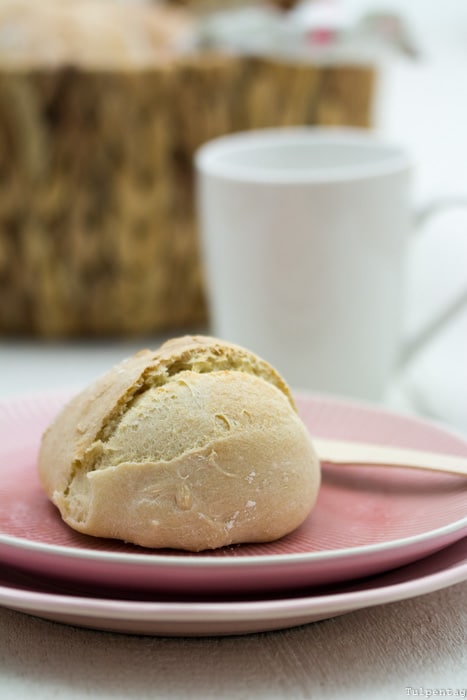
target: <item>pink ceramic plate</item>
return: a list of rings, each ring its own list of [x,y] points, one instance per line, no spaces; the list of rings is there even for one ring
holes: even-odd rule
[[[33,578],[9,571],[0,574],[0,605],[22,612],[63,623],[117,632],[152,635],[189,636],[245,634],[279,629],[305,624],[373,606],[413,598],[467,580],[467,539],[463,539],[438,553],[402,568],[376,576],[359,583],[337,585],[332,592],[312,595],[306,594],[282,598],[224,602],[191,602],[135,601],[76,596],[58,592],[52,586],[38,588]]]
[[[256,591],[283,591],[353,579],[378,573],[424,557],[461,538],[467,531],[467,483],[464,477],[406,470],[371,467],[323,467],[323,482],[317,505],[310,517],[297,531],[275,543],[237,546],[200,554],[146,550],[116,541],[96,539],[78,534],[67,527],[41,491],[36,474],[36,455],[42,431],[69,395],[55,393],[13,400],[0,404],[0,561],[44,578],[72,582],[78,587],[89,586],[125,591],[152,591],[177,598],[250,594]],[[407,418],[353,403],[303,395],[297,398],[301,414],[311,433],[317,436],[380,442],[467,456],[467,442],[426,422]]]

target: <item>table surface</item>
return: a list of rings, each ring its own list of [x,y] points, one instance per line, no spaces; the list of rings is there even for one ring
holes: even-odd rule
[[[187,638],[143,637],[82,629],[43,620],[0,607],[0,700],[34,697],[38,700],[100,698],[262,698],[394,698],[440,696],[467,697],[467,582],[405,601],[375,607],[292,629],[237,637]],[[467,58],[466,46],[451,40],[451,53],[438,51],[436,40],[429,45],[433,53],[421,63],[411,64],[396,58],[384,74],[386,98],[394,108],[380,111],[379,128],[384,133],[408,144],[417,154],[419,173],[418,191],[421,200],[435,193],[459,193],[459,183],[467,181],[467,144],[464,135],[467,116],[467,101],[459,89]],[[0,345],[0,398],[67,385],[82,386],[115,362],[143,345],[157,345],[157,338],[141,342],[57,344],[1,340]],[[418,369],[410,374],[405,393],[397,386],[389,401],[405,410],[422,412],[459,429],[465,428],[465,405],[455,414],[450,395],[443,403],[441,387],[447,385],[443,374],[428,387],[423,403],[410,401],[415,394],[420,398],[427,374]],[[428,17],[423,2],[410,5],[431,38],[436,37],[437,16]],[[437,137],[442,123],[447,123],[444,144]],[[414,86],[423,86],[418,99],[413,99]],[[451,10],[455,3],[445,2],[442,7]],[[425,297],[422,279],[418,296]],[[452,105],[448,115],[443,108]]]

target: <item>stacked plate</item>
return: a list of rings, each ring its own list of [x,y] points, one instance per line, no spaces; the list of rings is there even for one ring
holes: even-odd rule
[[[200,554],[147,550],[115,541],[91,538],[69,530],[41,490],[36,473],[36,457],[42,431],[70,395],[65,392],[18,398],[0,403],[0,605],[44,618],[87,627],[140,634],[181,635],[239,634],[283,628],[315,621],[358,609],[417,596],[467,579],[467,482],[463,476],[371,466],[340,467],[323,464],[323,480],[317,505],[306,522],[294,533],[274,543],[239,545]],[[395,415],[372,407],[323,397],[296,395],[298,408],[312,435],[385,444],[467,456],[467,441],[425,421]]]

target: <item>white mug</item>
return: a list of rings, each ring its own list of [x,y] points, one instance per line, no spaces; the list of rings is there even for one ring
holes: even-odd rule
[[[212,334],[250,348],[276,367],[293,387],[380,401],[402,352],[403,319],[406,300],[406,272],[408,237],[412,219],[410,183],[411,163],[404,149],[382,142],[365,130],[305,127],[258,130],[221,137],[202,146],[195,155],[198,213]],[[441,324],[437,318],[433,330]]]

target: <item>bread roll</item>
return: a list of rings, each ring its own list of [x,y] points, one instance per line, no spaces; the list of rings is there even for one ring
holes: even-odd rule
[[[43,487],[69,526],[88,535],[121,539],[145,547],[200,551],[237,543],[273,541],[297,528],[310,512],[316,499],[320,481],[319,463],[307,430],[298,416],[289,388],[271,366],[247,350],[213,338],[187,336],[166,342],[156,351],[144,350],[115,366],[69,402],[44,434],[39,455],[39,473]]]

